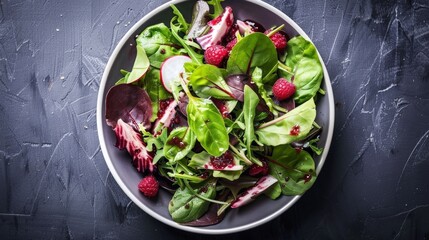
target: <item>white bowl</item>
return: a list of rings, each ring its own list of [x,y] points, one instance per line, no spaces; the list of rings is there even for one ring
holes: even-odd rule
[[[101,149],[106,162],[112,175],[120,187],[133,202],[151,216],[168,225],[190,232],[208,234],[222,234],[238,232],[252,228],[272,220],[287,210],[298,200],[301,196],[283,196],[275,201],[262,196],[253,203],[241,208],[228,211],[223,221],[216,225],[204,227],[191,227],[182,225],[173,221],[168,212],[168,204],[171,198],[171,194],[161,190],[159,196],[153,200],[144,197],[138,190],[137,186],[142,177],[131,164],[131,159],[126,151],[120,151],[114,146],[116,139],[113,131],[105,122],[105,100],[107,92],[121,76],[120,69],[131,69],[136,54],[135,45],[135,37],[146,27],[163,21],[168,26],[172,16],[170,4],[174,3],[186,17],[190,17],[194,1],[177,0],[163,4],[148,14],[133,26],[120,41],[114,50],[106,66],[100,85],[97,106],[97,125]],[[237,1],[227,0],[222,4],[232,6],[236,19],[251,19],[267,27],[285,24],[285,32],[290,36],[300,35],[308,39],[308,37],[298,25],[286,15],[277,9],[266,3],[258,0],[245,0]],[[324,81],[322,86],[327,94],[317,101],[317,121],[323,128],[320,144],[324,149],[323,155],[315,157],[316,166],[319,173],[327,156],[331,142],[334,126],[334,100],[329,75],[322,60],[324,72]]]

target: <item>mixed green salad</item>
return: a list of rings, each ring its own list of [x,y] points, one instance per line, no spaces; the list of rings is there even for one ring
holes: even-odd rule
[[[261,194],[274,200],[283,195],[301,195],[312,186],[316,178],[315,163],[312,156],[320,155],[323,150],[317,146],[321,128],[315,121],[316,115],[315,99],[324,95],[322,88],[323,70],[314,45],[301,36],[288,37],[282,26],[263,26],[252,20],[234,19],[233,8],[221,5],[222,0],[195,1],[192,17],[183,15],[176,6],[171,5],[174,16],[168,24],[161,23],[147,27],[136,38],[137,55],[131,71],[122,70],[123,77],[110,89],[106,99],[106,121],[116,134],[118,149],[127,149],[137,170],[142,173],[142,180],[138,187],[146,197],[157,197],[158,187],[173,193],[168,209],[173,221],[192,226],[204,226],[219,223],[230,208],[239,208],[251,202]]]

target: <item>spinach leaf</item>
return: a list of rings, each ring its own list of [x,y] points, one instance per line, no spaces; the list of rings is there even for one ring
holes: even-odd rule
[[[196,138],[193,132],[187,127],[181,127],[179,128],[175,128],[169,135],[163,150],[164,152],[164,156],[171,162],[175,162],[184,158],[192,149],[195,145],[196,141]]]
[[[246,85],[244,88],[244,107],[243,105],[244,118],[245,126],[244,141],[246,144],[247,150],[247,154],[248,158],[252,158],[251,143],[256,139],[254,129],[254,125],[255,111],[257,106],[259,102],[259,98],[257,94],[248,86]]]
[[[308,41],[301,36],[297,36],[289,40],[288,44],[286,61],[286,65],[292,69],[294,74],[294,83],[297,89],[294,98],[297,103],[300,104],[306,101],[315,96],[319,89],[323,78],[323,69],[320,62],[315,46],[309,41]]]
[[[136,48],[137,50],[137,54],[132,70],[128,76],[127,79],[127,83],[133,83],[143,78],[149,69],[150,65],[150,62],[143,46],[137,44]]]
[[[222,115],[212,101],[208,99],[204,99],[193,97],[188,94],[189,102],[187,107],[188,119],[188,123],[191,129],[195,134],[198,140],[206,151],[213,156],[218,157],[228,150],[229,144],[229,139]]]
[[[197,219],[203,215],[208,209],[210,202],[207,201],[200,198],[193,193],[192,190],[186,187],[187,188],[181,189],[179,188],[175,193],[169,204],[168,209],[171,216],[173,220],[179,223],[184,223],[192,221]],[[216,195],[216,181],[208,181],[205,185],[200,187],[196,192],[197,192],[204,197],[211,199],[214,199]]]
[[[213,97],[219,99],[223,99],[230,100],[235,99],[231,92],[229,87],[223,78],[222,71],[218,68],[212,65],[204,64],[195,69],[190,77],[190,83],[194,91],[199,97],[206,98]]]
[[[280,186],[281,185],[277,183],[273,185],[269,187],[269,188],[264,191],[264,195],[265,195],[274,200],[281,196],[282,192],[282,190]]]
[[[316,112],[314,100],[310,99],[308,101],[282,116],[271,121],[263,124],[259,126],[255,133],[259,138],[259,142],[266,145],[272,146],[276,146],[290,143],[301,139],[306,137],[308,133],[311,129],[316,116]]]
[[[302,194],[312,186],[316,179],[315,166],[314,160],[309,153],[304,150],[297,151],[289,145],[282,145],[274,148],[272,156],[268,157],[270,169],[270,174],[279,180],[279,184],[284,195],[298,195]]]
[[[229,58],[227,64],[227,70],[229,74],[246,74],[251,75],[254,69],[257,67],[261,68],[262,72],[262,79],[267,82],[271,78],[265,78],[270,72],[271,74],[273,68],[275,68],[278,62],[277,57],[277,52],[275,47],[271,40],[263,33],[256,32],[249,35],[240,40],[235,46],[232,50]]]
[[[155,68],[151,68],[148,73],[147,73],[145,78],[141,83],[143,88],[147,91],[150,98],[152,102],[152,116],[151,120],[152,122],[156,120],[159,109],[159,101],[171,98],[171,94],[167,92],[163,86],[162,85],[160,79],[160,70],[159,70]]]
[[[137,44],[137,49],[143,48],[147,55],[151,66],[159,69],[163,61],[171,56],[184,54],[186,53],[183,48],[178,45],[170,30],[163,22],[159,24],[153,25],[148,27],[140,34],[136,40]]]

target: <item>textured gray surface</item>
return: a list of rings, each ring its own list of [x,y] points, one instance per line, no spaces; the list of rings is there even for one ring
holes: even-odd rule
[[[112,238],[117,239],[174,239],[181,236],[191,239],[259,239],[263,236],[269,239],[429,239],[429,184],[426,177],[429,167],[429,3],[423,0],[415,1],[267,1],[283,11],[299,24],[315,43],[328,68],[333,84],[336,102],[336,125],[333,144],[325,166],[315,186],[293,207],[280,217],[265,225],[242,233],[218,237],[210,237],[186,233],[164,225],[137,208],[124,194],[108,172],[99,148],[95,118],[96,97],[102,72],[110,54],[122,35],[141,17],[166,1],[82,1],[61,1],[1,0],[0,11],[0,158],[0,239]]]

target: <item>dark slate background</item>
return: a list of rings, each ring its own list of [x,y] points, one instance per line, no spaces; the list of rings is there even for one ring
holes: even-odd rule
[[[267,1],[289,15],[307,32],[318,48],[327,66],[332,81],[336,103],[336,123],[333,143],[327,161],[315,186],[294,206],[280,217],[264,225],[242,233],[223,236],[203,236],[180,231],[164,225],[143,212],[126,197],[109,173],[99,147],[95,118],[97,93],[101,76],[109,56],[120,39],[133,24],[147,13],[167,1],[131,0],[0,0],[0,239],[176,239],[180,236],[194,239],[429,239],[429,62],[429,4],[428,0],[378,1],[374,0],[352,1],[326,0]]]

